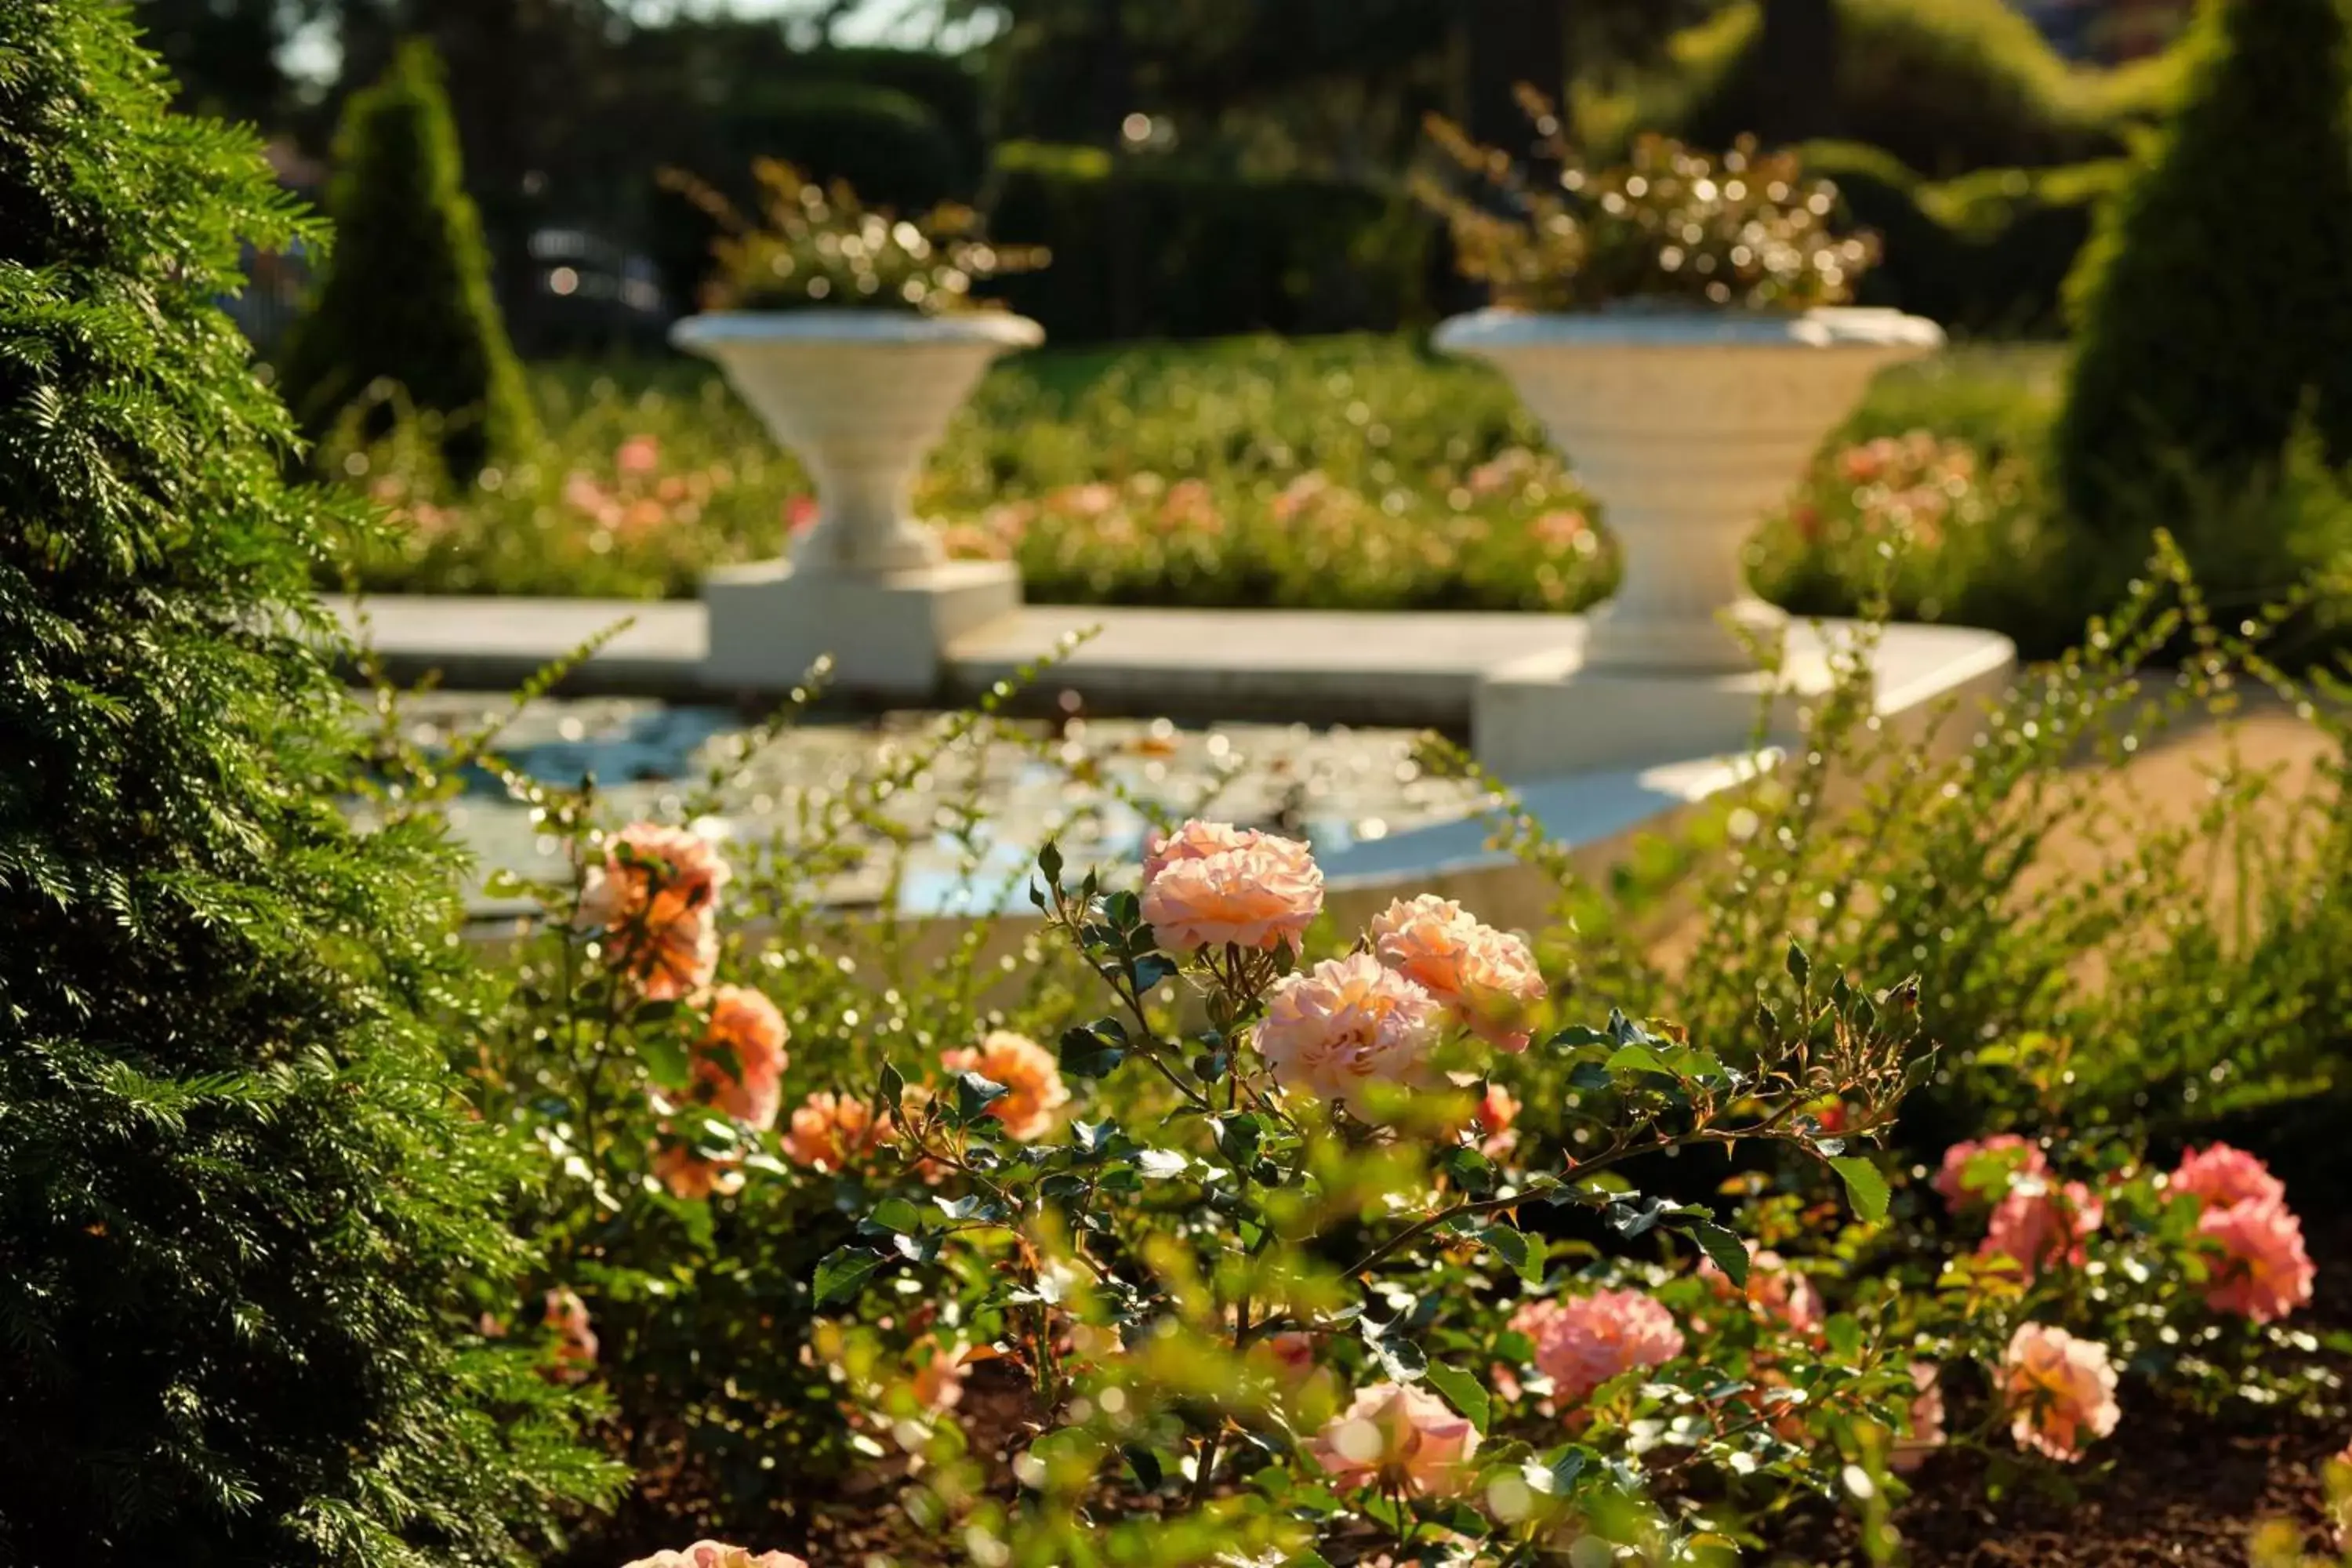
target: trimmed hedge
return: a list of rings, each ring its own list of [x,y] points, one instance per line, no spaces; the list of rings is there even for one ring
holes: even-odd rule
[[[1803,148],[1808,168],[1836,182],[1855,222],[1882,235],[1884,259],[1863,281],[1862,303],[1895,307],[1930,317],[1960,333],[1986,336],[2048,336],[2063,331],[2065,283],[2092,235],[2101,207],[2128,179],[2129,164],[2118,159],[2047,169],[1990,169],[1941,184],[1926,182],[1887,153],[1853,143],[1816,142]]]
[[[469,480],[494,457],[527,452],[541,440],[536,415],[494,299],[478,214],[463,187],[457,140],[439,63],[429,44],[404,44],[383,79],[350,99],[337,139],[335,172],[327,202],[337,241],[324,275],[289,335],[279,365],[285,399],[310,431],[323,431],[382,381],[398,385],[414,406],[443,416],[441,454],[454,479]],[[381,404],[370,417],[389,418]]]
[[[2168,79],[2159,66],[2108,74],[2070,67],[2005,0],[1840,0],[1838,101],[1829,118],[1841,135],[1884,150],[1908,166],[1937,179],[1988,168],[2044,166],[2120,155],[2124,151],[2124,125],[2162,104]],[[1704,145],[1723,146],[1760,123],[1758,0],[1739,0],[1718,16],[1676,37],[1670,44],[1671,80],[1618,111],[1621,132],[1655,127]]]
[[[2200,21],[2184,103],[2153,161],[2128,186],[2084,260],[2076,292],[2080,341],[2056,441],[2068,506],[2095,536],[2131,543],[2159,524],[2184,528],[2225,500],[2275,483],[2306,417],[2328,465],[2352,460],[2352,41],[2339,0],[2215,0]],[[2263,570],[2284,580],[2294,566],[2275,554]]]
[[[1006,279],[992,291],[1013,308],[1042,321],[1056,342],[1093,342],[1125,337],[1198,338],[1264,331],[1290,335],[1360,330],[1388,331],[1425,319],[1436,224],[1405,195],[1330,178],[1253,179],[1151,159],[1131,159],[1119,167],[1099,148],[1010,142],[998,150],[989,233],[1003,244],[1045,244],[1054,255],[1046,270]],[[1129,295],[1138,318],[1117,321],[1118,268],[1132,267]]]

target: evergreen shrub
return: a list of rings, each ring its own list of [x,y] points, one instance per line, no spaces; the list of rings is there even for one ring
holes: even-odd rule
[[[2123,191],[2070,286],[2080,342],[2056,439],[2066,504],[2090,534],[2136,556],[2156,526],[2182,528],[2191,557],[2209,566],[2194,525],[2214,501],[2267,488],[2280,477],[2299,425],[2310,418],[2320,456],[2332,466],[2352,458],[2352,72],[2347,72],[2346,18],[2336,0],[2224,0],[2201,16],[2180,111],[2145,171]],[[2294,574],[2274,552],[2271,563],[2243,562],[2264,580],[2233,586],[2284,588]]]
[[[326,427],[381,382],[396,384],[413,405],[441,416],[443,457],[457,478],[468,480],[489,460],[528,452],[540,439],[536,415],[494,298],[478,213],[464,190],[457,139],[437,59],[427,44],[404,44],[383,79],[351,99],[339,131],[328,206],[337,243],[314,297],[292,331],[280,365],[287,401],[313,431]]]
[[[214,298],[234,283],[240,239],[278,245],[304,229],[248,136],[165,113],[169,82],[106,0],[23,0],[0,9],[0,1562],[361,1568],[519,1563],[549,1534],[559,1501],[598,1495],[606,1475],[577,1445],[572,1398],[536,1374],[533,1352],[481,1339],[475,1318],[530,1260],[498,1221],[520,1169],[507,1143],[464,1116],[432,1016],[464,1005],[469,984],[455,952],[454,852],[422,821],[357,832],[336,805],[359,761],[307,583],[333,533],[327,504],[280,479],[293,431]]]

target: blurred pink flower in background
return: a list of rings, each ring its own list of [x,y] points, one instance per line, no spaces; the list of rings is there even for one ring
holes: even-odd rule
[[[940,1062],[950,1072],[973,1071],[1008,1090],[990,1107],[990,1113],[1003,1124],[1008,1135],[1019,1142],[1031,1142],[1051,1131],[1055,1112],[1071,1099],[1054,1056],[1035,1042],[1013,1032],[998,1030],[989,1033],[979,1046],[943,1052]]]
[[[1509,1321],[1510,1329],[1527,1335],[1534,1344],[1536,1367],[1553,1381],[1555,1398],[1564,1406],[1580,1403],[1601,1384],[1630,1371],[1654,1368],[1681,1354],[1685,1342],[1671,1313],[1650,1295],[1636,1289],[1600,1289],[1590,1294],[1535,1301],[1520,1308]]]
[[[1730,1278],[1710,1258],[1701,1258],[1698,1273],[1720,1297],[1743,1299],[1756,1314],[1798,1332],[1809,1333],[1819,1328],[1824,1316],[1820,1294],[1808,1277],[1790,1267],[1780,1255],[1750,1240],[1745,1244],[1750,1261],[1744,1291],[1733,1286]]]
[[[810,1568],[803,1559],[780,1552],[772,1552],[753,1556],[747,1549],[706,1540],[681,1550],[667,1550],[628,1564],[624,1568]]]
[[[763,1131],[774,1125],[781,1105],[781,1079],[788,1061],[789,1028],[774,1004],[756,989],[731,985],[719,987],[713,996],[708,1028],[693,1053],[692,1072],[697,1090],[712,1105],[738,1121]]]
[[[1979,1141],[1965,1141],[1948,1147],[1930,1184],[1956,1212],[1974,1205],[1997,1204],[2018,1179],[2045,1177],[2049,1169],[2047,1159],[2038,1146],[2019,1135],[2003,1133]],[[2006,1160],[1978,1163],[1983,1155],[2009,1154]]]
[[[1979,1256],[2007,1256],[2020,1262],[2028,1279],[2053,1266],[2077,1267],[2084,1261],[2084,1239],[2099,1228],[2104,1219],[2104,1205],[2079,1181],[2053,1186],[2045,1177],[2020,1179],[1993,1209],[1987,1236],[1979,1247]]]
[[[638,822],[606,839],[604,859],[586,871],[578,908],[578,924],[606,933],[612,963],[636,979],[648,1001],[677,1000],[700,991],[709,981],[717,962],[716,906],[730,872],[711,843],[694,832]]]
[[[2258,1157],[2228,1144],[2217,1142],[2202,1150],[2188,1150],[2169,1180],[2172,1190],[2195,1194],[2203,1207],[2227,1207],[2249,1200],[2283,1205],[2285,1195],[2284,1185]]]
[[[2213,1310],[2244,1316],[2260,1324],[2273,1321],[2310,1302],[2316,1270],[2306,1250],[2299,1221],[2280,1201],[2247,1198],[2228,1206],[2208,1208],[2200,1218],[2200,1237],[2218,1243],[2223,1255],[2215,1266],[2205,1300]]]
[[[649,434],[638,434],[625,439],[616,449],[614,456],[614,468],[623,474],[640,476],[653,473],[659,468],[661,457],[660,446],[656,437]]]
[[[782,516],[788,534],[793,538],[802,537],[814,528],[821,515],[821,506],[815,497],[803,494],[789,498],[782,505]]]
[[[563,1381],[572,1382],[586,1377],[596,1363],[600,1344],[593,1331],[587,1309],[579,1296],[569,1289],[551,1289],[545,1293],[542,1323],[557,1331],[554,1352],[556,1375]]]
[[[1898,1436],[1890,1462],[1893,1469],[1899,1474],[1913,1472],[1948,1441],[1945,1425],[1947,1413],[1939,1382],[1939,1368],[1931,1362],[1913,1363],[1909,1370],[1916,1393],[1909,1412],[1908,1430]]]
[[[1998,1380],[2004,1405],[2011,1416],[2012,1438],[2021,1447],[2064,1462],[2079,1459],[2091,1440],[2112,1435],[2121,1414],[2116,1398],[2118,1378],[2104,1343],[2079,1339],[2056,1327],[2030,1322],[2018,1327],[2006,1351]]]
[[[785,1154],[798,1163],[836,1173],[878,1147],[892,1136],[891,1119],[886,1114],[877,1118],[872,1107],[860,1099],[821,1091],[813,1093],[792,1114],[782,1142]]]

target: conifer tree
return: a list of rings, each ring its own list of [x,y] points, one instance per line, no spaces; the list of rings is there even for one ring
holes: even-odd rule
[[[14,0],[0,10],[0,1563],[170,1564],[176,1568],[401,1568],[517,1562],[562,1500],[597,1493],[606,1478],[577,1441],[570,1396],[538,1375],[528,1335],[504,1346],[475,1330],[482,1300],[528,1264],[499,1222],[517,1172],[508,1147],[457,1110],[446,1044],[430,1023],[470,990],[454,943],[453,853],[428,822],[358,833],[336,805],[358,751],[307,583],[333,531],[320,499],[281,479],[292,428],[213,299],[234,281],[240,237],[278,243],[298,224],[246,135],[165,114],[168,84],[113,0]]]
[[[478,214],[464,188],[459,145],[437,58],[427,43],[404,44],[382,80],[352,96],[339,127],[327,206],[335,235],[326,270],[283,353],[284,395],[298,415],[316,432],[381,381],[398,384],[412,405],[441,419],[443,456],[453,479],[467,481],[488,462],[528,452],[540,433],[525,380],[496,305]]]
[[[2342,0],[2212,0],[2201,14],[2186,93],[2154,161],[2124,192],[2071,284],[2080,343],[2056,439],[2067,502],[2095,537],[2137,543],[2158,526],[2183,529],[2200,512],[2274,476],[2299,421],[2308,414],[2331,461],[2352,460],[2352,79]]]

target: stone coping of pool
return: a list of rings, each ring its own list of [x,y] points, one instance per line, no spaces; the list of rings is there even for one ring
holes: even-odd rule
[[[1112,715],[1431,728],[1467,735],[1484,692],[1508,698],[1528,725],[1585,721],[1590,692],[1630,721],[1658,710],[1658,690],[1574,679],[1586,630],[1582,617],[1517,613],[1281,611],[1034,605],[951,645],[939,698],[943,706],[968,702],[1049,656],[1072,634],[1091,634],[1016,696],[1016,707]],[[333,602],[336,612],[375,653],[391,679],[407,684],[433,676],[447,689],[509,689],[596,637],[627,624],[557,689],[569,694],[644,696],[705,703],[739,695],[705,684],[706,616],[698,603],[397,595]],[[1890,625],[1874,654],[1883,711],[1898,711],[2004,681],[2015,658],[2007,638],[1965,627]],[[1672,734],[1589,760],[1588,767],[1621,767],[1681,759],[1738,745],[1745,717],[1710,745],[1675,744]],[[1832,622],[1791,627],[1791,665],[1820,665],[1825,646],[1853,632],[1851,624]],[[1759,676],[1720,681],[1709,699],[1717,710],[1753,713],[1760,698]],[[1562,682],[1578,686],[1577,700],[1552,712]],[[1502,769],[1508,777],[1569,771],[1548,767]]]

